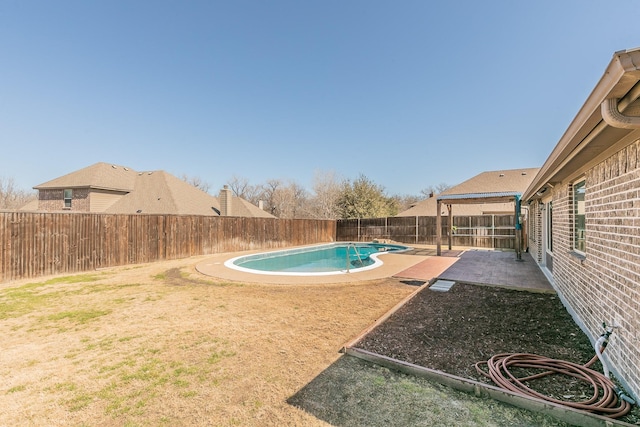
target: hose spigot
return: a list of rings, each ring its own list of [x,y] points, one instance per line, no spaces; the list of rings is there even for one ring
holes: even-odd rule
[[[605,337],[607,341],[613,332],[614,328],[615,327],[608,327],[604,321],[602,324],[604,331],[601,335],[601,337]]]
[[[636,403],[637,402],[622,389],[616,386],[614,386],[614,390],[617,395],[620,399],[625,401],[631,405],[635,405]]]

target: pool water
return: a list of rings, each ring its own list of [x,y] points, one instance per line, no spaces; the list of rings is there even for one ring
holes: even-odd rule
[[[344,273],[362,271],[382,265],[382,261],[378,260],[377,256],[383,253],[409,250],[407,246],[376,243],[343,243],[338,243],[279,251],[243,256],[232,259],[224,263],[227,267],[249,272],[263,274],[315,275]]]

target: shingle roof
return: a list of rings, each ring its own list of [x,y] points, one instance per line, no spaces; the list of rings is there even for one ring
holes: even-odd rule
[[[138,172],[130,168],[102,163],[97,163],[90,166],[36,186],[37,190],[68,188],[90,188],[94,190],[105,190],[123,193],[121,197],[104,211],[105,213],[124,214],[142,213],[151,214],[212,215],[216,216],[220,215],[220,203],[219,199],[162,170]],[[233,216],[275,218],[274,216],[243,199],[238,197],[233,197]]]
[[[126,167],[113,165],[100,162],[36,186],[32,188],[39,190],[44,189],[69,188],[85,188],[100,189],[118,191],[132,191],[134,187],[134,183],[138,172]]]
[[[258,207],[246,200],[237,196],[233,196],[232,202],[233,206],[233,216],[246,217],[271,218],[275,218],[275,216]]]
[[[483,193],[494,192],[523,192],[538,172],[539,168],[529,168],[527,169],[515,169],[509,170],[487,171],[479,174],[441,193],[442,195],[449,194]]]
[[[483,172],[457,185],[450,188],[438,195],[421,201],[411,208],[398,214],[397,216],[435,216],[437,212],[437,197],[446,195],[450,196],[461,195],[455,197],[467,197],[474,194],[493,193],[512,194],[524,192],[537,173],[539,168],[500,170]],[[455,215],[480,215],[484,213],[509,213],[513,211],[514,207],[513,203],[482,203],[476,204],[455,205]]]
[[[107,209],[105,213],[132,213],[165,214],[218,215],[220,208],[218,199],[178,178],[164,171],[154,171],[137,173],[133,190],[124,196]]]

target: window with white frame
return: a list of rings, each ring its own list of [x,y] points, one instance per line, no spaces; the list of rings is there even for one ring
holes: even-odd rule
[[[72,204],[72,199],[73,193],[72,189],[65,189],[64,192],[64,208],[71,208]]]
[[[583,180],[578,182],[574,183],[573,188],[573,238],[573,243],[574,241],[573,249],[584,254],[586,247],[585,206],[585,181]]]
[[[545,217],[546,225],[546,241],[547,243],[546,248],[548,252],[553,253],[553,202],[549,201],[546,206],[546,219]]]

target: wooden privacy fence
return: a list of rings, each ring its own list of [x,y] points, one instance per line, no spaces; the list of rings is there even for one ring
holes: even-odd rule
[[[418,216],[414,217],[396,217],[361,219],[337,220],[336,241],[370,241],[374,239],[387,239],[408,244],[417,244],[436,245],[436,216]],[[453,234],[452,245],[459,246],[504,249],[515,249],[515,228],[513,215],[482,215],[480,216],[453,216]],[[448,217],[442,217],[442,236],[448,236],[449,230]]]
[[[82,213],[46,213],[0,212],[0,282],[47,275],[87,271],[99,268],[184,258],[191,256],[256,249],[275,248],[335,241],[336,223],[332,220],[315,220],[165,215],[117,215]]]

